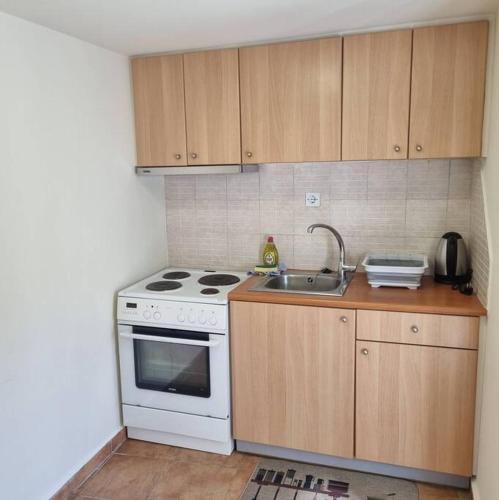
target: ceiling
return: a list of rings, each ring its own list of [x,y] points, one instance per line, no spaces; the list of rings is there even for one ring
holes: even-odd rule
[[[213,47],[241,45],[257,42],[353,31],[376,27],[434,21],[439,19],[463,17],[491,13],[496,11],[499,0],[0,0],[0,10],[121,53],[131,55]]]

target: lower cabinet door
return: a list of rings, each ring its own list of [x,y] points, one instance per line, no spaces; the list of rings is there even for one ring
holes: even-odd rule
[[[353,457],[354,387],[355,326],[355,311],[348,310],[256,303],[230,302],[231,322],[230,334],[232,383],[233,428],[235,439],[345,457]]]
[[[477,351],[460,349],[358,341],[356,347],[356,458],[471,477],[472,469]]]

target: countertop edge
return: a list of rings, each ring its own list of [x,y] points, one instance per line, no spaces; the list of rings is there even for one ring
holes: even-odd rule
[[[430,277],[425,280],[422,287],[417,292],[403,289],[372,289],[363,275],[357,274],[343,297],[334,297],[273,292],[257,292],[248,290],[258,278],[252,277],[242,283],[228,294],[228,302],[252,302],[276,304],[364,310],[374,310],[396,312],[448,315],[456,316],[483,317],[487,315],[487,310],[480,302],[477,296],[451,295],[459,293],[444,285],[434,284]],[[406,294],[419,293],[418,297],[427,300],[429,295],[448,301],[450,297],[459,299],[460,305],[438,304],[438,300],[432,303],[407,303],[408,298],[415,299]],[[399,303],[393,297],[399,294],[402,298]],[[362,297],[362,295],[373,295],[377,298]],[[349,294],[353,295],[358,294],[355,298],[349,298]],[[389,295],[389,298],[383,299],[383,295]]]

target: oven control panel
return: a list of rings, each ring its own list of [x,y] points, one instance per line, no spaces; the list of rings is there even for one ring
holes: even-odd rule
[[[118,297],[117,314],[118,320],[136,323],[184,329],[194,329],[198,331],[205,331],[226,332],[228,323],[228,305],[202,304],[183,302],[151,300],[139,298]]]

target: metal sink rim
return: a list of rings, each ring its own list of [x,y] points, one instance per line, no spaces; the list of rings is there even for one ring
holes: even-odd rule
[[[319,277],[323,279],[331,279],[331,281],[338,281],[338,273],[326,274],[318,272],[314,273],[310,272],[300,272],[295,271],[285,273],[281,275],[261,277],[255,285],[248,289],[250,291],[254,291],[270,293],[288,293],[302,295],[315,295],[341,297],[344,295],[353,277],[353,275],[348,274],[343,282],[340,282],[336,287],[329,290],[313,290],[277,288],[272,288],[266,287],[269,283],[284,276],[293,277],[302,277],[305,279],[310,276],[315,279]]]

